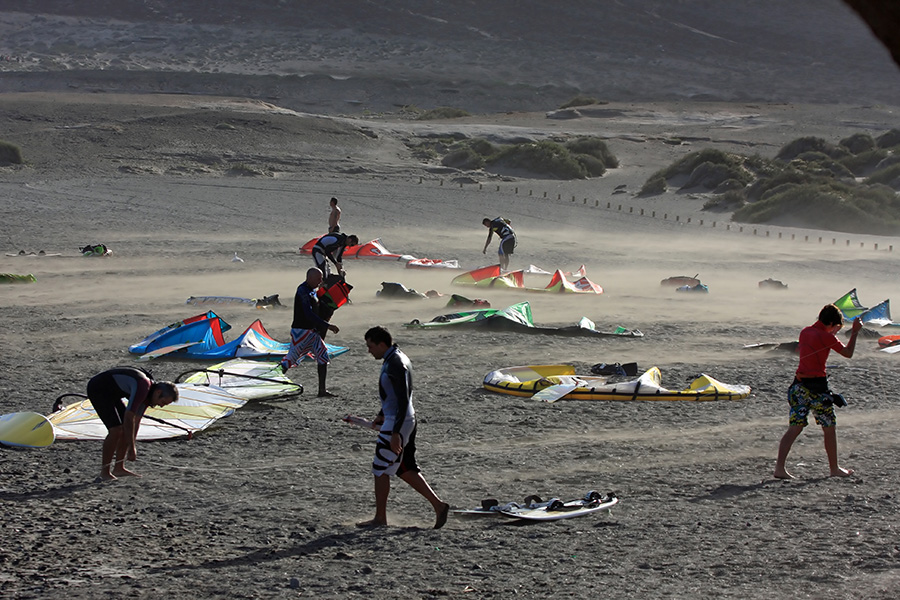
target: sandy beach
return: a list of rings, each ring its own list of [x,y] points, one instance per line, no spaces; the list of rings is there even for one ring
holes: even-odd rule
[[[508,216],[520,239],[511,266],[574,270],[582,264],[603,295],[552,295],[451,287],[454,271],[406,269],[401,261],[347,261],[352,302],[332,318],[342,330],[327,340],[351,349],[331,362],[329,385],[339,398],[315,398],[315,367],[302,363],[289,374],[308,389],[299,399],[253,402],[192,439],[138,444],[137,477],[99,484],[100,443],[59,441],[42,450],[0,448],[0,596],[7,598],[530,598],[608,596],[623,598],[895,598],[900,590],[897,409],[892,391],[900,372],[896,356],[879,352],[875,339],[861,337],[852,360],[831,354],[830,384],[850,401],[838,414],[839,453],[852,478],[829,479],[820,428],[812,424],[796,443],[787,464],[797,481],[772,479],[777,444],[788,423],[786,392],[798,360],[791,354],[744,349],[744,345],[795,340],[822,307],[855,287],[866,306],[897,297],[900,238],[734,223],[728,213],[702,211],[707,195],[690,192],[640,198],[637,192],[651,174],[689,152],[707,147],[772,157],[791,139],[817,135],[834,143],[858,131],[879,135],[897,126],[898,107],[868,95],[854,102],[848,89],[827,103],[798,93],[779,101],[729,88],[706,103],[686,96],[628,98],[624,92],[570,120],[547,118],[575,88],[536,98],[524,92],[503,110],[500,83],[484,96],[473,83],[469,118],[411,121],[383,88],[363,87],[382,99],[366,111],[344,102],[235,93],[247,82],[237,73],[225,90],[151,93],[145,74],[136,89],[96,90],[104,69],[86,62],[52,84],[54,70],[7,68],[0,98],[1,139],[21,147],[27,164],[0,166],[0,273],[33,273],[36,283],[0,286],[0,414],[27,410],[48,414],[57,395],[82,391],[93,373],[134,360],[127,347],[158,328],[205,310],[184,303],[192,295],[279,296],[288,305],[312,260],[297,248],[326,230],[329,197],[340,198],[343,230],[415,257],[458,260],[464,271],[496,260],[496,241],[483,256],[483,217]],[[340,422],[345,414],[376,415],[379,362],[367,354],[362,334],[374,324],[386,325],[413,362],[420,466],[437,493],[455,508],[475,508],[484,497],[519,502],[530,494],[571,499],[591,490],[616,493],[621,501],[610,513],[530,526],[502,517],[452,518],[438,531],[428,503],[399,480],[391,491],[388,529],[360,530],[354,524],[372,517],[371,432]],[[700,373],[753,388],[750,398],[731,402],[601,402],[561,400],[553,404],[490,393],[481,387],[486,372],[514,365],[570,363],[583,375],[597,362],[637,362],[641,370],[658,366],[666,388],[683,389]],[[439,136],[535,139],[602,136],[621,164],[600,178],[563,182],[520,173],[454,171],[415,156],[416,143]],[[483,331],[405,329],[403,324],[451,312],[444,298],[405,301],[377,298],[382,282],[483,298],[498,308],[528,299],[537,325],[569,326],[585,315],[602,330],[640,329],[643,339],[571,338]],[[214,308],[233,328],[229,340],[259,317],[276,340],[288,341],[292,311],[224,306]],[[384,71],[412,65],[387,33],[381,38],[353,37],[380,49]],[[40,24],[32,14],[0,12],[0,23],[21,41]],[[659,284],[665,277],[697,273],[710,294],[681,294]],[[203,363],[161,359],[148,363],[157,379],[171,379]],[[88,17],[43,16],[48,26],[68,18],[72,40],[97,24]],[[102,242],[114,251],[108,258],[82,258],[78,248]],[[712,89],[722,79],[696,72],[693,86]],[[221,30],[196,26],[212,45],[225,44]],[[767,277],[789,284],[778,293],[757,287]],[[436,99],[427,86],[412,93],[423,106]],[[895,82],[872,83],[886,95],[900,84],[895,66]],[[827,89],[811,67],[809,88]],[[149,44],[164,31],[145,24]],[[61,256],[16,256],[20,250]]]

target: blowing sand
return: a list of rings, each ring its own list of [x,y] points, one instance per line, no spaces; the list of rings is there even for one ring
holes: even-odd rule
[[[772,479],[777,444],[787,425],[786,391],[797,363],[791,355],[743,349],[749,343],[793,341],[824,305],[856,287],[865,305],[896,297],[900,239],[731,223],[729,214],[703,212],[704,195],[685,193],[638,199],[636,193],[649,175],[692,150],[708,147],[773,156],[784,143],[806,134],[836,141],[860,131],[878,135],[896,126],[897,107],[880,104],[772,104],[761,102],[612,102],[564,122],[531,112],[498,113],[424,124],[388,114],[347,116],[306,114],[279,102],[230,97],[88,93],[98,70],[71,93],[0,93],[1,137],[23,148],[28,165],[0,167],[0,244],[6,253],[44,250],[62,257],[0,256],[0,272],[34,273],[36,284],[0,286],[0,412],[48,411],[58,394],[82,391],[93,373],[133,361],[126,348],[158,328],[202,311],[184,301],[199,295],[258,297],[277,293],[288,305],[311,260],[296,249],[325,230],[329,197],[340,198],[343,230],[417,257],[455,259],[467,270],[495,260],[496,239],[484,257],[482,217],[508,216],[520,237],[512,267],[585,268],[605,294],[578,297],[452,288],[453,271],[407,269],[395,262],[347,261],[353,303],[337,311],[330,342],[351,348],[332,362],[328,380],[338,399],[315,399],[315,369],[305,363],[289,373],[311,391],[295,400],[252,403],[193,439],[139,444],[138,478],[98,484],[100,443],[57,442],[45,450],[0,449],[0,596],[11,598],[421,598],[606,597],[629,598],[895,598],[900,590],[900,552],[895,388],[900,372],[897,357],[878,352],[874,338],[861,338],[851,361],[831,355],[831,384],[851,403],[837,414],[840,461],[857,472],[850,479],[829,479],[820,429],[813,425],[801,436],[787,462],[797,481]],[[527,527],[506,519],[451,519],[442,530],[434,531],[431,506],[401,481],[393,484],[387,529],[359,530],[353,524],[372,517],[371,432],[340,422],[345,413],[375,416],[379,364],[366,353],[362,333],[373,324],[386,324],[414,364],[420,466],[437,493],[456,508],[475,507],[485,497],[519,501],[529,494],[573,499],[592,489],[616,493],[622,501],[611,513]],[[702,371],[725,382],[752,386],[752,397],[736,402],[541,402],[489,393],[480,387],[485,373],[505,366],[566,362],[586,374],[593,363],[630,362],[661,368],[664,386],[680,390]],[[622,164],[600,179],[567,183],[508,173],[457,173],[420,162],[410,148],[427,137],[461,135],[503,140],[579,134],[602,135]],[[586,315],[606,331],[619,325],[644,331],[642,339],[589,339],[465,331],[404,329],[403,323],[447,313],[444,300],[388,301],[374,295],[386,280],[425,290],[481,297],[500,307],[528,299],[537,324],[565,326]],[[222,306],[215,309],[239,333],[258,317],[276,339],[288,340],[291,311]],[[681,294],[658,284],[664,277],[696,274],[710,287],[709,295]],[[169,379],[201,363],[159,359],[150,365],[157,378]],[[76,250],[87,243],[106,243],[115,253],[107,259],[84,259]],[[761,291],[756,283],[770,277],[789,284],[783,292]]]

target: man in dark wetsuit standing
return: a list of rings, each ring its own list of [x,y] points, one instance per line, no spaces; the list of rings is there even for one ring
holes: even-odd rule
[[[315,265],[322,273],[326,280],[331,273],[328,263],[329,261],[334,264],[340,274],[343,274],[342,255],[347,246],[355,246],[359,244],[358,236],[354,235],[350,235],[337,232],[324,235],[314,245],[312,251],[312,255]]]
[[[300,358],[308,353],[312,353],[317,363],[318,377],[318,397],[331,397],[336,396],[326,389],[327,370],[329,362],[327,350],[319,330],[323,329],[338,333],[340,328],[329,323],[320,317],[316,290],[322,282],[323,274],[318,268],[312,267],[307,272],[306,280],[298,286],[294,300],[294,314],[291,329],[291,346],[289,351],[281,361],[282,372],[286,372],[291,367],[295,365]]]
[[[376,360],[384,359],[379,380],[379,393],[381,400],[381,410],[373,423],[380,426],[372,467],[376,505],[375,519],[359,523],[359,527],[378,527],[387,525],[386,509],[392,476],[397,475],[429,501],[434,509],[436,516],[435,529],[441,528],[446,522],[450,506],[438,497],[421,474],[415,459],[416,420],[412,400],[412,380],[410,359],[393,342],[391,334],[384,327],[376,326],[366,331],[365,338],[368,351]]]
[[[178,389],[173,383],[165,381],[155,382],[142,370],[131,367],[117,367],[100,373],[91,378],[87,385],[87,394],[97,414],[108,430],[102,450],[101,480],[111,480],[123,476],[138,476],[134,472],[125,468],[125,460],[133,461],[137,460],[136,440],[141,419],[149,406],[165,406],[177,401],[179,396]],[[122,399],[127,399],[127,404],[123,404]]]
[[[493,235],[496,233],[500,239],[498,251],[499,263],[501,270],[508,270],[509,262],[509,256],[513,253],[517,243],[516,235],[508,221],[498,216],[497,218],[492,220],[488,218],[483,218],[483,225],[489,229],[489,232],[483,250],[484,255]]]

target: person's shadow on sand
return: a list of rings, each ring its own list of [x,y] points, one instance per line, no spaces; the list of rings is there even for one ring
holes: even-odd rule
[[[343,533],[326,535],[296,546],[284,548],[263,547],[245,554],[225,559],[211,560],[196,564],[186,564],[160,565],[149,570],[153,573],[164,573],[176,570],[202,569],[254,565],[287,558],[310,555],[329,548],[341,548],[334,555],[334,559],[349,559],[353,557],[342,550],[347,547],[351,547],[354,543],[373,535],[380,538],[391,535],[403,535],[411,532],[430,531],[430,528],[424,529],[417,527],[385,527],[373,529],[357,529]]]
[[[696,502],[714,500],[724,500],[745,494],[759,491],[771,486],[773,484],[779,484],[785,482],[790,482],[791,487],[805,486],[827,480],[828,476],[819,478],[784,480],[773,478],[767,479],[755,484],[742,485],[732,484],[722,484],[712,490],[707,494],[689,499],[688,502]]]

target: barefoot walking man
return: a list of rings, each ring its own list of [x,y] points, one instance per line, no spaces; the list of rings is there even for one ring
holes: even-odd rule
[[[364,335],[368,351],[376,360],[384,359],[379,380],[379,391],[382,408],[374,423],[380,426],[373,463],[374,486],[376,510],[374,519],[359,523],[360,527],[387,526],[386,508],[391,484],[391,477],[397,475],[430,502],[436,514],[435,529],[441,528],[446,522],[450,506],[438,497],[421,474],[415,459],[416,420],[412,400],[411,362],[393,341],[387,329],[377,326],[369,329]]]
[[[849,340],[846,347],[835,335],[843,326],[843,315],[835,305],[829,304],[821,310],[816,323],[803,329],[800,333],[798,351],[800,358],[795,378],[788,391],[790,410],[789,427],[780,441],[774,477],[781,479],[795,478],[785,469],[785,463],[793,443],[807,425],[809,411],[813,412],[816,421],[823,429],[825,448],[831,477],[845,477],[853,474],[852,470],[841,468],[838,463],[836,433],[836,418],[831,394],[828,387],[826,368],[826,361],[831,350],[847,358],[853,357],[858,333],[862,326],[860,319],[854,319]]]
[[[87,394],[97,414],[109,431],[103,443],[102,456],[101,479],[110,480],[125,476],[137,476],[136,473],[125,468],[125,461],[137,461],[136,440],[141,419],[146,409],[152,406],[165,406],[177,401],[179,396],[178,389],[173,383],[165,381],[155,382],[142,370],[131,367],[118,367],[100,373],[91,378],[87,385]],[[127,405],[121,401],[127,398]]]

